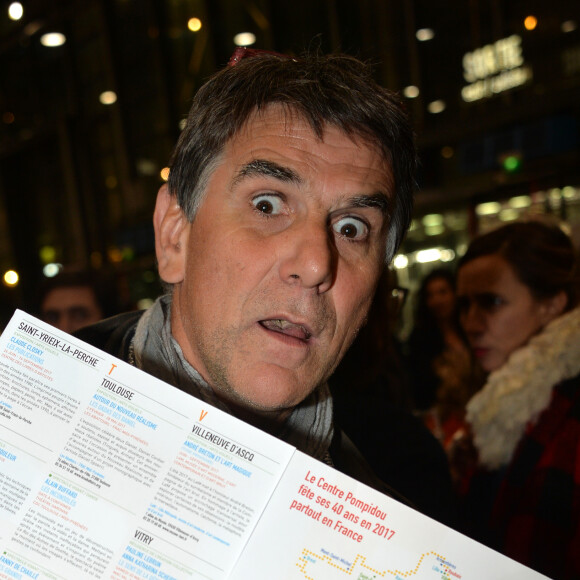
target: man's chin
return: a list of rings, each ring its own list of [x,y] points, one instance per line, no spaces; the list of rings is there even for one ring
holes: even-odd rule
[[[266,399],[252,397],[252,398],[238,394],[226,396],[221,393],[219,397],[227,406],[232,415],[260,429],[273,433],[275,432],[277,428],[290,414],[295,405],[289,406],[280,402]]]
[[[283,419],[313,391],[315,386],[300,386],[298,379],[294,377],[290,378],[283,375],[287,373],[277,373],[272,376],[258,377],[254,380],[251,389],[228,384],[226,388],[219,389],[216,393],[237,416],[251,414],[259,417],[274,419]]]
[[[228,406],[241,410],[245,410],[259,415],[272,416],[288,413],[301,402],[306,397],[300,398],[289,398],[281,397],[279,393],[273,393],[269,392],[263,393],[252,392],[251,394],[240,393],[238,392],[226,398]]]

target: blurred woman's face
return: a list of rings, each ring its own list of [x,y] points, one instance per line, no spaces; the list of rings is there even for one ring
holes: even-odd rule
[[[538,300],[531,293],[528,287],[519,280],[509,263],[498,254],[494,254],[474,259],[460,268],[457,279],[457,294],[461,323],[465,331],[472,349],[485,371],[490,372],[500,368],[514,351],[525,344],[550,321],[560,315],[563,308],[555,304],[554,299]]]
[[[455,294],[453,289],[447,280],[443,278],[434,278],[427,285],[425,294],[427,307],[436,320],[440,320],[449,319],[453,314],[455,306]]]

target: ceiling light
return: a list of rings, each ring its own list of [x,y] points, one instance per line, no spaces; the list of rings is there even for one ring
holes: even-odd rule
[[[198,18],[190,18],[188,22],[188,29],[193,32],[198,32],[202,27],[202,21]]]
[[[503,158],[502,165],[503,169],[508,173],[516,173],[521,169],[522,165],[522,159],[521,153],[516,153],[507,155]]]
[[[421,41],[421,42],[430,40],[434,37],[434,33],[433,29],[429,28],[423,28],[418,30],[417,29],[416,36],[417,40]]]
[[[55,277],[61,271],[62,267],[62,265],[58,263],[47,263],[43,268],[43,273],[45,277],[50,278]]]
[[[427,108],[429,112],[433,114],[437,114],[442,112],[445,110],[446,106],[445,102],[442,100],[435,100],[428,104]]]
[[[436,236],[441,234],[445,231],[445,227],[442,225],[438,225],[434,226],[426,226],[425,229],[425,234],[428,236]]]
[[[509,221],[513,221],[519,218],[519,213],[517,209],[509,208],[501,211],[498,216],[500,220],[505,222]]]
[[[9,270],[4,273],[3,277],[3,281],[5,285],[11,287],[11,286],[15,286],[18,284],[19,280],[19,276],[17,272],[13,270]]]
[[[575,188],[571,186],[566,186],[562,188],[562,196],[566,199],[574,199],[577,197],[577,193]]]
[[[14,2],[9,5],[8,11],[8,15],[10,19],[16,21],[21,19],[23,15],[23,5],[19,2]]]
[[[440,260],[443,262],[450,262],[454,260],[456,255],[454,251],[451,249],[442,249],[440,253]]]
[[[39,251],[39,257],[41,261],[45,264],[47,264],[55,261],[57,256],[57,252],[55,247],[50,245],[46,245],[41,247]]]
[[[409,85],[403,89],[403,95],[407,98],[411,98],[409,99],[415,98],[419,96],[420,92],[418,87],[413,85]]]
[[[113,91],[104,91],[104,92],[100,94],[99,98],[100,102],[104,105],[110,105],[114,104],[117,100],[117,96],[115,92]]]
[[[466,253],[468,245],[468,244],[464,242],[459,242],[456,247],[457,255],[462,256]]]
[[[482,216],[494,215],[499,213],[501,209],[501,205],[497,202],[486,202],[488,203],[483,203],[476,206],[476,211],[477,215]]]
[[[510,207],[517,209],[528,208],[531,204],[531,198],[527,195],[512,197],[508,202]]]
[[[440,260],[441,255],[441,251],[437,248],[433,248],[429,249],[423,250],[417,252],[416,257],[416,261],[420,263],[427,263],[436,261]]]
[[[440,214],[428,214],[423,217],[422,220],[423,225],[427,227],[439,226],[443,224],[443,216]]]
[[[533,30],[537,27],[538,21],[536,17],[532,15],[530,15],[525,18],[524,23],[524,27],[529,31]]]
[[[249,32],[243,32],[235,35],[233,41],[238,46],[250,46],[256,42],[256,37],[253,33]]]
[[[397,269],[404,269],[408,266],[409,262],[408,258],[405,254],[400,254],[395,257],[395,258],[393,262],[393,266]]]
[[[57,47],[62,45],[66,43],[66,38],[64,34],[57,32],[50,32],[52,33],[47,33],[43,35],[40,39],[41,45],[48,47]]]

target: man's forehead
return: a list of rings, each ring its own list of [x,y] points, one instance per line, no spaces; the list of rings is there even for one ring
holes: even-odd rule
[[[301,181],[299,174],[293,175],[293,160],[301,161],[316,167],[316,159],[325,159],[330,163],[352,166],[353,178],[365,171],[372,176],[372,188],[387,192],[390,198],[394,190],[394,181],[391,163],[378,145],[367,138],[346,131],[332,124],[323,125],[320,138],[316,133],[307,116],[298,110],[279,105],[270,105],[265,108],[252,113],[242,127],[225,145],[218,165],[234,163],[236,174],[232,182],[237,182],[247,171],[247,167],[251,168],[256,176],[255,166],[263,164],[266,159],[279,163],[279,175],[284,180]],[[275,172],[269,172],[272,177]]]
[[[327,142],[330,133],[335,140],[339,140],[353,144],[358,148],[362,148],[372,151],[386,164],[390,167],[390,158],[385,153],[377,142],[368,135],[363,136],[362,131],[347,130],[337,124],[323,121],[318,129],[309,116],[296,107],[284,104],[273,103],[253,111],[240,128],[225,145],[232,144],[239,140],[255,139],[273,128],[281,133],[281,136],[298,137],[305,135],[313,136],[316,141],[320,143]]]

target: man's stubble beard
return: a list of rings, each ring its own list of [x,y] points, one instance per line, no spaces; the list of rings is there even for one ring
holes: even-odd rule
[[[231,376],[233,361],[233,355],[235,348],[239,348],[238,339],[248,328],[241,329],[237,326],[231,326],[226,329],[218,329],[213,331],[207,341],[203,336],[198,338],[196,347],[208,376],[203,377],[213,390],[215,394],[229,406],[262,416],[269,416],[280,414],[287,416],[292,409],[326,381],[338,364],[338,361],[327,361],[327,367],[312,383],[307,390],[301,389],[304,393],[303,399],[290,407],[282,404],[275,407],[266,407],[255,402],[246,395],[240,392]],[[336,316],[326,299],[321,299],[316,306],[316,325],[324,329],[336,328]],[[299,300],[294,300],[292,304],[282,310],[302,317],[301,313],[304,309]],[[261,296],[255,303],[269,303],[268,297],[271,293],[262,290]],[[239,362],[245,358],[243,352],[238,352]],[[252,353],[248,353],[248,359],[253,360]],[[278,311],[275,307],[269,307],[272,312]],[[242,371],[243,367],[239,367],[238,372]],[[312,317],[304,316],[307,320]]]

